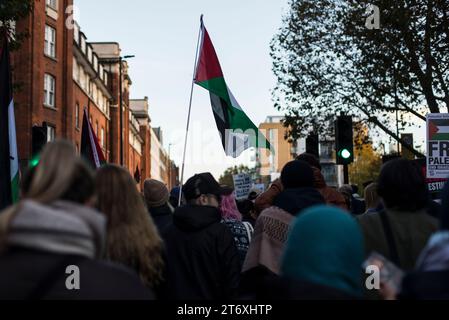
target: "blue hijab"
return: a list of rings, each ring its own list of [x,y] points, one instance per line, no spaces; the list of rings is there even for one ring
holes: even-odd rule
[[[356,221],[347,213],[337,208],[322,206],[316,206],[305,211],[295,221],[285,250],[281,267],[281,274],[287,277],[337,289],[355,297],[360,297],[362,293],[362,267],[364,256],[363,238],[361,230]]]

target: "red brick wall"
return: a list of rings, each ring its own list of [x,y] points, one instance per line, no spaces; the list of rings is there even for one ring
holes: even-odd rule
[[[46,15],[45,1],[36,1],[32,15],[17,23],[17,32],[28,32],[29,36],[23,43],[19,50],[13,53],[13,79],[20,89],[13,94],[16,104],[16,120],[18,140],[19,157],[23,163],[30,159],[31,151],[31,129],[33,125],[41,125],[45,121],[56,128],[56,137],[72,139],[73,126],[72,115],[73,107],[73,93],[71,89],[72,81],[72,65],[73,31],[65,27],[66,18],[65,8],[73,3],[73,0],[60,0],[58,10],[59,16],[57,22]],[[56,110],[43,107],[44,76],[45,72],[52,75],[56,78],[55,104]],[[44,54],[45,27],[46,23],[56,29],[56,59],[48,58]]]

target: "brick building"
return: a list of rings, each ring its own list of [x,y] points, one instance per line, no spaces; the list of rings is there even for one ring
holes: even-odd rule
[[[74,142],[78,151],[81,141],[81,132],[84,110],[87,109],[90,120],[108,162],[121,164],[120,147],[120,105],[122,105],[122,125],[123,165],[128,168],[131,174],[142,180],[152,176],[151,165],[164,167],[168,160],[160,156],[166,152],[160,142],[153,162],[151,143],[153,136],[147,108],[135,113],[130,107],[130,89],[132,82],[128,72],[128,63],[121,59],[121,50],[119,44],[114,42],[89,43],[86,36],[77,24],[65,25],[70,19],[66,9],[73,4],[73,0],[49,0],[41,1],[35,0],[33,11],[28,17],[17,22],[16,27],[18,32],[28,31],[29,35],[12,57],[13,69],[13,81],[19,88],[14,94],[16,110],[16,121],[19,156],[22,168],[26,167],[32,157],[32,130],[33,126],[46,127],[48,142],[60,137]],[[157,177],[171,186],[170,175],[157,174]]]
[[[32,127],[46,124],[48,141],[52,141],[56,137],[61,137],[74,141],[76,132],[75,123],[75,111],[74,107],[72,70],[73,56],[73,30],[66,28],[65,8],[73,4],[73,0],[45,1],[35,1],[33,12],[28,17],[17,22],[16,27],[18,31],[22,32],[28,29],[29,37],[23,40],[20,50],[13,52],[13,81],[20,89],[15,93],[16,119],[19,159],[22,167],[26,166],[32,155]]]

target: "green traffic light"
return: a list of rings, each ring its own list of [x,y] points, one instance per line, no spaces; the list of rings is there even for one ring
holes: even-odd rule
[[[36,165],[38,165],[40,161],[40,157],[38,156],[33,157],[30,161],[30,167],[33,168],[38,166]]]
[[[340,155],[344,160],[345,158],[345,160],[350,158],[351,157],[351,153],[348,149],[344,149],[340,151]]]

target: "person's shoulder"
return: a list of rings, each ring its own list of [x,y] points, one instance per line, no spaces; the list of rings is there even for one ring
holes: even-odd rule
[[[101,295],[105,294],[108,299],[123,299],[146,300],[150,300],[154,299],[154,295],[152,291],[145,287],[142,281],[134,271],[122,265],[108,261],[96,260],[84,260],[80,265],[80,274],[84,279],[83,283],[87,286],[88,291]]]

